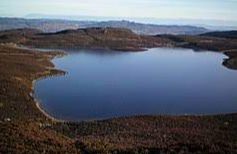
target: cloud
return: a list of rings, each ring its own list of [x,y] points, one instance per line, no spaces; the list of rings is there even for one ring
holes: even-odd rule
[[[124,17],[133,17],[156,18],[166,18],[170,19],[172,18],[179,19],[177,18],[206,19],[214,19],[237,20],[237,12],[236,8],[237,4],[237,0],[197,0],[155,0],[1,0],[0,5],[0,15],[9,14],[13,16],[24,16],[28,14],[47,14],[74,15],[97,16]]]

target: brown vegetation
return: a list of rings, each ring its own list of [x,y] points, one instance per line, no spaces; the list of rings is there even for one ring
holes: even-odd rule
[[[62,72],[52,69],[53,65],[50,61],[57,53],[44,53],[29,51],[1,45],[0,48],[0,101],[1,105],[0,110],[0,153],[20,153],[24,152],[28,153],[59,152],[70,152],[74,153],[78,151],[75,147],[73,140],[59,134],[54,131],[43,128],[42,125],[52,125],[52,121],[48,120],[38,109],[35,104],[34,99],[29,95],[32,91],[32,82],[34,79],[52,74],[60,73]]]
[[[36,30],[30,29],[11,30],[7,31],[0,32],[0,43],[16,43],[22,45],[41,48],[54,48],[81,49],[85,48],[90,49],[107,49],[127,51],[141,51],[147,48],[155,47],[168,46],[170,45],[168,40],[164,38],[157,38],[150,36],[144,36],[138,35],[127,29],[117,28],[88,28],[86,29],[70,30],[66,30],[54,33],[43,33]]]
[[[0,146],[0,153],[83,153],[179,153],[237,153],[237,114],[210,116],[143,116],[109,119],[111,120],[71,123],[57,122],[47,118],[36,106],[34,99],[29,95],[33,92],[32,85],[32,81],[41,77],[57,74],[63,72],[53,69],[53,65],[50,61],[52,58],[61,53],[55,52],[42,52],[16,48],[9,45],[0,45]],[[109,32],[109,35],[116,35],[116,38],[125,37],[122,32],[118,37],[117,33]],[[5,42],[10,43],[9,39],[14,42],[14,37],[5,36]],[[50,37],[50,35],[65,35],[63,31],[62,34],[51,34],[45,35],[42,37]],[[103,40],[98,33],[94,39]],[[130,40],[137,40],[136,35],[128,38]],[[22,33],[24,39],[18,41],[24,41],[26,33]],[[91,39],[91,35],[84,38]],[[66,31],[67,35],[71,32]],[[113,38],[109,37],[105,40]],[[233,54],[229,52],[229,56]]]
[[[160,36],[156,36],[159,38],[165,38],[169,39],[174,42],[172,43],[177,47],[189,48],[197,50],[206,50],[223,52],[231,50],[237,50],[237,39],[227,38],[216,37],[204,36],[194,36],[182,35],[178,36],[168,35],[162,35]]]
[[[233,114],[234,115],[206,116],[141,116],[124,118],[120,118],[109,120],[91,122],[71,123],[55,125],[54,129],[59,130],[58,131],[76,138],[78,147],[89,153],[160,153],[158,152],[167,153],[237,153],[237,147],[236,143],[237,139],[236,131],[237,129],[237,115]]]

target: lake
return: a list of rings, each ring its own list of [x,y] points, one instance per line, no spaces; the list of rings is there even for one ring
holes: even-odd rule
[[[35,96],[44,110],[51,115],[56,118],[75,121],[114,118],[114,117],[138,115],[202,115],[217,114],[237,112],[237,71],[225,68],[222,64],[223,59],[227,57],[220,53],[210,52],[195,52],[190,49],[156,48],[143,52],[133,52],[101,51],[83,50],[74,52],[70,51],[68,55],[61,58],[54,59],[53,62],[57,68],[66,71],[67,75],[51,77],[37,81],[35,85]]]

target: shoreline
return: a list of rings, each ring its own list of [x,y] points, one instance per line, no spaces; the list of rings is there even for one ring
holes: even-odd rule
[[[41,113],[47,118],[53,121],[54,122],[63,122],[61,123],[65,122],[64,120],[60,119],[58,119],[52,116],[41,107],[40,102],[34,95],[35,89],[35,84],[37,81],[43,79],[41,78],[37,79],[36,79],[32,81],[32,88],[33,88],[31,93],[30,94],[30,95],[34,101],[36,106]],[[46,78],[48,77],[44,77],[42,78]]]
[[[59,119],[52,116],[46,111],[42,108],[40,104],[41,104],[39,100],[35,97],[35,85],[37,81],[45,79],[51,77],[55,77],[64,75],[68,72],[64,72],[66,71],[56,69],[54,64],[53,64],[52,60],[56,58],[60,58],[68,54],[65,53],[67,52],[62,51],[58,52],[58,51],[53,50],[49,52],[55,52],[53,53],[57,54],[52,57],[48,57],[48,59],[53,65],[51,68],[50,66],[46,72],[47,74],[47,71],[51,71],[54,70],[59,72],[55,73],[50,72],[49,74],[45,75],[42,76],[37,78],[32,81],[30,96],[33,100],[35,103],[35,105],[42,114],[47,118],[53,121],[54,122],[65,122],[65,120]],[[31,48],[33,49],[29,49],[29,51],[35,51],[35,49]],[[37,51],[44,52],[39,49]]]

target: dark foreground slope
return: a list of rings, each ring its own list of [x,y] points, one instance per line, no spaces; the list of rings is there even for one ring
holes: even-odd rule
[[[36,107],[36,103],[30,94],[33,91],[32,86],[32,81],[37,78],[64,73],[54,69],[50,60],[59,53],[43,53],[20,49],[13,47],[4,45],[0,45],[0,105],[0,153],[161,153],[233,153],[237,153],[237,114],[210,116],[141,116],[106,120],[102,121],[82,122],[78,123],[62,122],[52,120],[47,117]]]
[[[72,123],[56,126],[57,132],[62,132],[67,135],[70,135],[77,138],[76,145],[83,151],[90,153],[168,153],[236,153],[237,151],[236,139],[237,121],[237,117],[234,113],[233,115],[205,116],[181,116],[177,117],[173,116],[142,116],[122,118],[109,120],[92,122]]]
[[[150,36],[146,36],[138,35],[127,29],[115,28],[87,28],[89,29],[66,30],[54,33],[43,33],[33,29],[24,29],[12,30],[0,32],[0,43],[16,43],[22,45],[40,48],[54,48],[81,49],[85,48],[94,49],[107,49],[129,51],[136,51],[145,50],[145,48],[157,47],[166,46],[170,45],[168,40],[164,38],[158,38]]]

